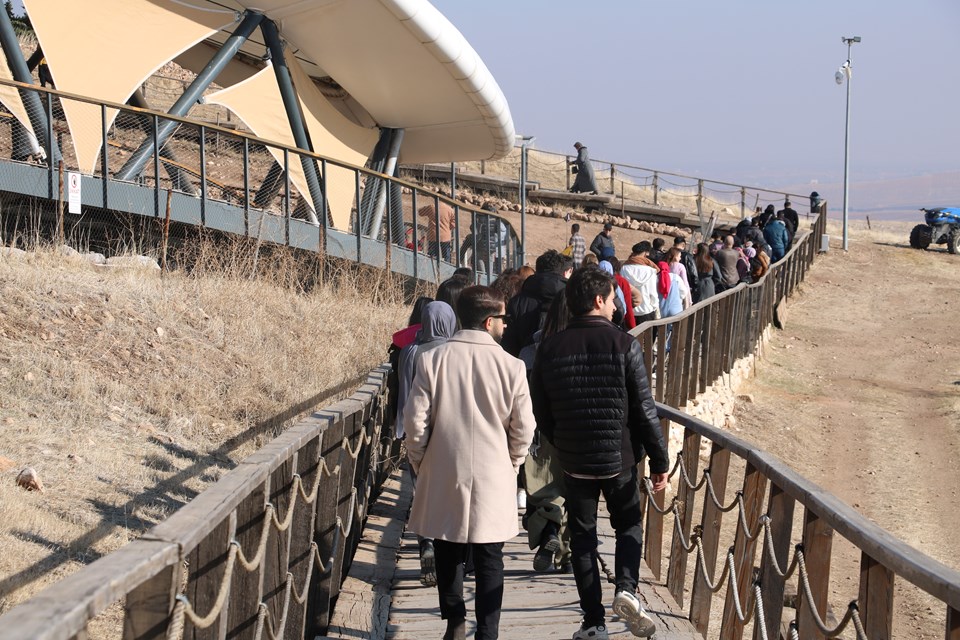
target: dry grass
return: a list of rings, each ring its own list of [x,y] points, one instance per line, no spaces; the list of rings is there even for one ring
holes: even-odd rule
[[[324,277],[315,259],[299,259],[281,251],[265,254],[251,244],[238,243],[212,251],[210,244],[197,248],[192,272],[160,274],[155,270],[98,268],[48,249],[30,253],[26,259],[0,256],[0,455],[14,462],[0,477],[0,613],[43,587],[133,539],[178,508],[291,421],[276,418],[295,407],[309,405],[311,397],[382,363],[391,334],[407,317],[399,285],[386,276],[343,271]],[[28,465],[37,469],[47,491],[27,493],[14,485],[15,472]]]

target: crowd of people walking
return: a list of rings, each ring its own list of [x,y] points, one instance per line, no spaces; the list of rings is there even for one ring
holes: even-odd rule
[[[797,215],[788,202],[780,213],[769,207],[725,234],[717,233],[689,250],[685,238],[676,237],[670,247],[662,237],[634,244],[623,262],[617,256],[613,227],[607,224],[588,246],[575,223],[565,251],[547,250],[532,267],[504,270],[489,287],[473,285],[474,273],[465,267],[439,286],[435,299],[418,299],[407,327],[394,334],[397,412],[396,433],[404,442],[415,491],[408,527],[420,540],[421,583],[438,589],[440,615],[447,623],[444,640],[465,639],[466,613],[463,592],[464,577],[473,572],[476,582],[476,639],[498,639],[503,592],[503,543],[519,534],[518,508],[531,552],[532,571],[573,573],[584,619],[573,640],[608,639],[597,551],[598,502],[602,494],[616,535],[615,590],[611,609],[637,637],[649,637],[657,629],[636,596],[642,547],[642,481],[645,461],[654,492],[662,490],[667,483],[668,456],[639,342],[626,332],[644,321],[669,317],[728,288],[761,278],[789,249],[797,229]]]

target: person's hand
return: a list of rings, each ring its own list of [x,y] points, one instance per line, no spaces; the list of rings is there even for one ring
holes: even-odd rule
[[[666,487],[668,480],[668,473],[651,473],[650,478],[653,489],[655,493],[659,493],[661,491]]]

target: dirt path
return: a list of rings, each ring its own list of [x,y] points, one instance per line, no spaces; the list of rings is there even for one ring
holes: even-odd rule
[[[960,569],[960,509],[960,343],[955,338],[960,258],[940,250],[921,252],[907,248],[908,224],[888,223],[883,231],[856,233],[846,254],[834,247],[816,265],[788,312],[786,329],[775,333],[753,379],[743,389],[755,400],[737,404],[741,435],[774,453],[805,476],[829,490],[898,537],[949,566]],[[944,609],[909,585],[898,584],[894,636],[909,638],[943,637]],[[832,581],[834,607],[841,611],[856,595],[859,556],[846,542],[840,544],[834,566],[847,568]]]

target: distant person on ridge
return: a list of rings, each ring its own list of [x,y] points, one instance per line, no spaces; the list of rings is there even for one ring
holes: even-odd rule
[[[614,241],[612,237],[612,233],[613,225],[609,222],[604,224],[603,229],[594,239],[590,246],[590,251],[595,254],[599,261],[605,259],[605,250],[609,249],[611,255],[616,255]]]
[[[587,148],[579,142],[575,142],[574,146],[577,151],[577,159],[568,162],[568,166],[572,165],[576,178],[570,192],[577,193],[584,193],[597,194],[598,191],[593,168],[588,155]]]
[[[636,637],[650,637],[657,629],[636,596],[643,543],[642,503],[637,466],[648,455],[651,482],[656,493],[667,486],[668,455],[638,340],[609,322],[614,310],[614,279],[598,269],[586,268],[573,273],[566,291],[568,309],[572,316],[565,330],[543,339],[537,353],[530,387],[537,427],[544,438],[554,447],[564,476],[564,495],[570,533],[573,569],[583,616],[581,627],[573,634],[573,640],[607,640],[603,587],[597,563],[597,526],[599,497],[602,493],[616,536],[616,589],[612,610]]]

